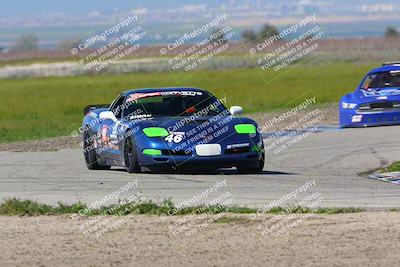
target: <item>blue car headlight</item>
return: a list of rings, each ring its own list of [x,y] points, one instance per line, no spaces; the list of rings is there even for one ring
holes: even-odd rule
[[[342,108],[345,109],[353,109],[358,105],[354,103],[342,102]]]
[[[252,124],[236,124],[234,127],[236,133],[241,134],[253,134],[255,135],[257,131],[256,126]]]
[[[168,131],[164,128],[158,127],[147,127],[149,128],[144,128],[143,131],[147,137],[165,137],[169,135]]]

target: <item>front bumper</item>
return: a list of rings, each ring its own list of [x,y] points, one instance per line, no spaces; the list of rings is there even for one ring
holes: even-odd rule
[[[177,155],[170,155],[154,156],[144,155],[141,153],[138,154],[138,158],[141,166],[147,168],[151,170],[213,170],[223,168],[228,168],[235,167],[239,165],[253,165],[257,166],[262,156],[261,152],[245,152],[247,153],[233,154],[224,154],[217,156],[212,156],[202,157],[194,155],[187,156]]]
[[[371,113],[358,112],[355,110],[341,110],[340,115],[340,125],[342,128],[349,127],[361,127],[374,126],[395,125],[400,124],[400,111],[382,112],[369,112]]]

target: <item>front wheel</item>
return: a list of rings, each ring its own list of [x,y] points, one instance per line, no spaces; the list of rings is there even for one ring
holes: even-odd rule
[[[266,153],[262,152],[261,158],[256,164],[246,165],[237,166],[237,169],[239,173],[245,174],[249,174],[260,173],[263,171],[265,162],[265,154]]]
[[[141,169],[138,163],[136,150],[136,146],[134,140],[129,136],[125,139],[124,150],[124,158],[126,169],[129,173],[138,173],[142,170]]]

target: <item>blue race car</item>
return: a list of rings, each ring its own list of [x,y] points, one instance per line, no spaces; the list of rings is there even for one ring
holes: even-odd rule
[[[372,70],[366,76],[361,82],[355,92],[346,95],[341,98],[339,105],[340,127],[360,127],[386,125],[400,124],[400,62],[384,63],[383,66]]]
[[[193,88],[163,88],[159,89],[146,89],[132,90],[124,92],[115,99],[111,105],[92,105],[85,108],[85,115],[82,126],[84,153],[86,164],[89,169],[108,169],[112,166],[125,167],[127,171],[131,173],[145,171],[161,172],[175,170],[213,170],[236,167],[239,172],[246,173],[257,173],[263,171],[265,155],[262,135],[259,133],[257,124],[252,119],[237,117],[244,111],[240,106],[234,106],[227,110],[225,106],[226,98],[218,99],[207,91]]]

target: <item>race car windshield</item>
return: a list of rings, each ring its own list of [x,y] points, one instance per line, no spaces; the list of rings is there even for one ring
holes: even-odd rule
[[[364,80],[361,89],[374,89],[395,88],[400,88],[400,72],[396,71],[397,72],[385,72],[372,74],[367,76]]]
[[[141,116],[145,115],[154,116],[190,116],[196,114],[202,116],[214,116],[226,111],[226,109],[223,104],[218,101],[215,97],[207,93],[199,92],[156,92],[154,93],[145,93],[133,94],[129,96],[126,101],[128,105],[124,112],[124,117],[133,116]]]

